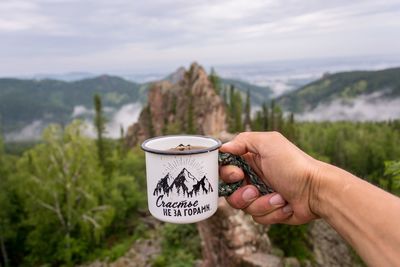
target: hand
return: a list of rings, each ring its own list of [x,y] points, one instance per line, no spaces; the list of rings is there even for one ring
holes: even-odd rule
[[[262,224],[284,223],[289,224],[302,224],[318,217],[313,211],[313,206],[315,203],[315,197],[319,184],[316,174],[318,167],[318,161],[314,159],[302,151],[289,141],[282,134],[275,132],[248,132],[240,134],[230,142],[223,145],[220,150],[226,152],[241,156],[245,159],[264,182],[272,187],[277,192],[271,194],[260,196],[256,187],[252,185],[246,185],[239,189],[226,199],[233,208],[241,209],[252,216],[255,221]],[[223,180],[227,182],[234,182],[244,179],[244,174],[241,169],[235,166],[224,166],[220,168],[220,175]]]

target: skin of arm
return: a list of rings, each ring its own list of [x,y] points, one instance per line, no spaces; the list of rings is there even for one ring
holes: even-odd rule
[[[228,203],[235,208],[241,209],[252,216],[255,221],[262,224],[284,223],[289,224],[302,224],[318,218],[326,220],[357,252],[369,266],[400,266],[400,199],[341,169],[314,159],[299,149],[280,134],[275,132],[269,132],[259,133],[240,133],[235,139],[221,147],[221,151],[241,155],[264,181],[275,189],[276,193],[260,196],[256,188],[251,185],[244,186],[227,198]],[[239,168],[232,166],[225,166],[220,169],[221,178],[227,182],[233,182],[244,178],[244,174]]]

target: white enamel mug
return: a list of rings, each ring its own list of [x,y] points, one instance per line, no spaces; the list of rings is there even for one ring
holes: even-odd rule
[[[194,223],[208,218],[216,212],[218,203],[218,149],[221,145],[220,141],[211,137],[190,135],[176,135],[174,136],[164,136],[148,139],[141,146],[145,153],[146,161],[147,190],[149,211],[153,216],[162,221],[181,224],[186,223]],[[181,145],[189,145],[195,147],[204,147],[199,149],[179,151],[170,150]]]

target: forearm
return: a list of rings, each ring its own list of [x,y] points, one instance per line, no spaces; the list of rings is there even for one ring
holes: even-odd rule
[[[320,163],[320,167],[317,176],[319,181],[315,191],[314,211],[329,223],[358,253],[369,266],[400,266],[400,199],[362,180],[343,170],[328,164]]]

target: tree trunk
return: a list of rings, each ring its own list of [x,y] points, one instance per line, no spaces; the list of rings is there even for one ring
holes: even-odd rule
[[[4,266],[7,267],[9,266],[9,261],[8,256],[5,245],[4,239],[2,235],[0,235],[0,239],[1,253],[2,257],[4,261]]]

